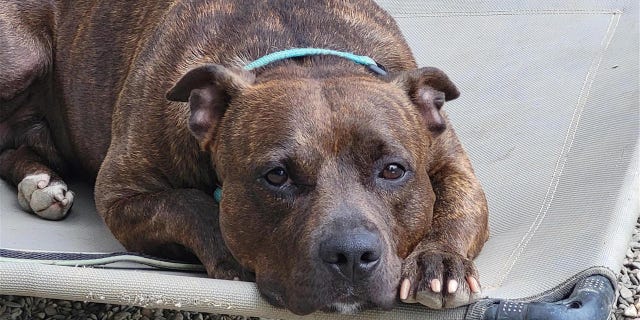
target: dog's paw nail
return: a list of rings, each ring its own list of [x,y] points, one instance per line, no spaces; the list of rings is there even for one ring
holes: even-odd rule
[[[404,279],[401,284],[400,289],[399,295],[401,300],[405,300],[408,299],[411,283],[409,279]]]
[[[453,293],[457,291],[458,287],[458,281],[454,280],[450,280],[448,283],[448,293]]]
[[[474,293],[480,293],[481,291],[480,286],[477,279],[475,277],[471,276],[467,276],[467,281],[469,285],[470,290]]]
[[[430,282],[430,286],[432,291],[436,293],[442,292],[441,291],[441,283],[439,279],[432,279]]]

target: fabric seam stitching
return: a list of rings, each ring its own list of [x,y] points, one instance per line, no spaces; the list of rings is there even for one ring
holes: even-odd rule
[[[399,13],[393,13],[394,18],[399,19],[405,18],[426,17],[440,17],[463,16],[504,16],[527,15],[576,15],[587,14],[592,15],[605,14],[609,15],[610,14],[617,15],[622,14],[622,10],[555,10],[543,9],[541,10],[535,10],[491,11],[477,12],[455,11],[432,12],[418,13],[411,13],[407,12]]]
[[[601,48],[599,53],[594,57],[584,82],[569,126],[566,133],[564,142],[554,170],[553,174],[544,199],[539,212],[527,231],[509,257],[503,267],[496,286],[497,287],[502,285],[530,241],[532,239],[545,218],[550,208],[552,203],[563,172],[579,125],[580,119],[589,96],[592,85],[595,80],[599,67],[615,33],[621,14],[613,14],[609,23],[607,31],[601,42]]]

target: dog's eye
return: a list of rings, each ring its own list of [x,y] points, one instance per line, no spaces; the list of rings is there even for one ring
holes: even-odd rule
[[[280,186],[284,184],[288,181],[288,175],[284,168],[280,167],[278,167],[269,171],[265,176],[266,181],[270,184],[274,186]]]
[[[403,177],[406,171],[405,170],[402,166],[396,163],[390,163],[392,164],[387,164],[383,170],[381,171],[379,176],[384,179],[389,180],[395,180],[399,179]]]

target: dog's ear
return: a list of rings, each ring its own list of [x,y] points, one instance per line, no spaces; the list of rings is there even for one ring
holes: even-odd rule
[[[219,65],[211,64],[207,64],[193,69],[187,72],[166,94],[166,98],[171,101],[189,102],[190,111],[189,128],[194,136],[201,142],[222,117],[231,99],[245,89],[253,84],[255,80],[254,74],[241,69],[229,69]]]
[[[444,72],[436,68],[430,67],[425,67],[418,69],[394,73],[387,76],[387,81],[394,83],[407,92],[411,100],[419,109],[423,115],[428,125],[429,130],[437,134],[442,133],[446,128],[446,123],[440,112],[445,101],[456,99],[460,94],[457,88]]]

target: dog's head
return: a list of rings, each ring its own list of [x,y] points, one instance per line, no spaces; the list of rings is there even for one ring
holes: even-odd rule
[[[188,102],[191,110],[189,128],[204,149],[210,152],[224,191],[220,207],[220,226],[227,246],[241,265],[254,272],[260,292],[273,304],[287,308],[298,314],[306,314],[317,310],[349,312],[368,307],[391,308],[394,303],[400,279],[401,262],[430,228],[435,198],[427,171],[432,157],[430,146],[434,137],[444,130],[446,125],[440,109],[444,101],[456,98],[459,92],[444,73],[434,68],[425,68],[377,77],[366,75],[311,77],[301,74],[257,80],[251,72],[214,65],[206,65],[188,71],[166,96],[171,100]]]

